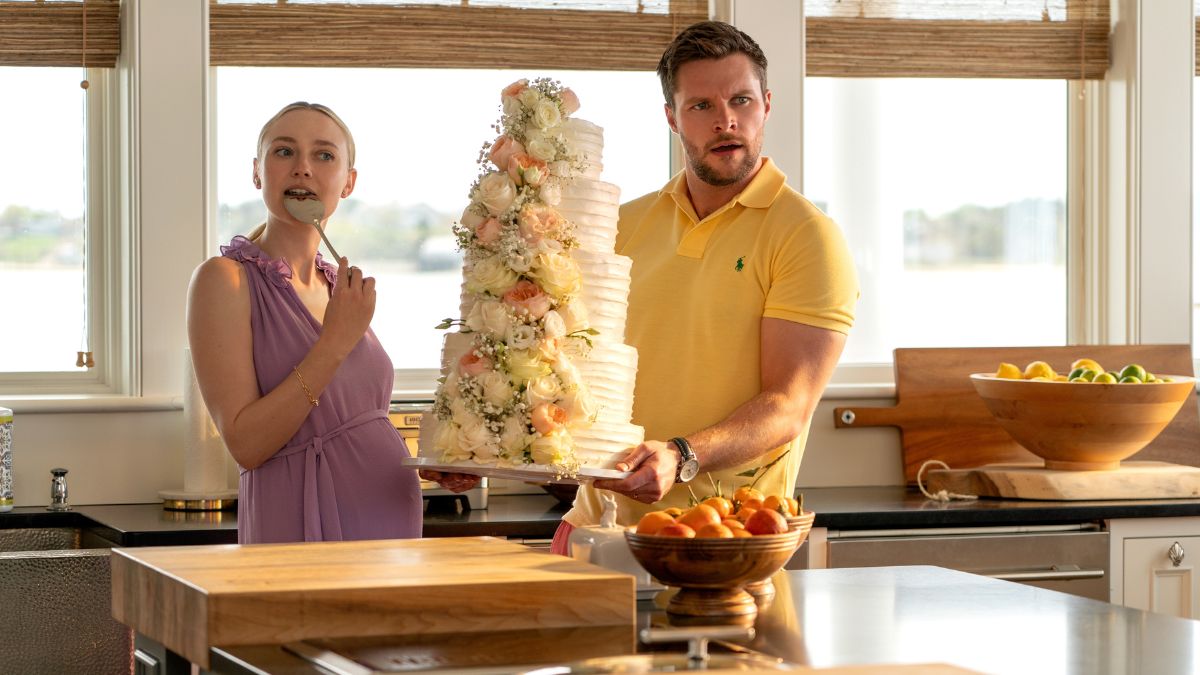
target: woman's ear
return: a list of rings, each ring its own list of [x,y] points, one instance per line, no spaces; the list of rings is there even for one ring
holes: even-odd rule
[[[261,189],[262,187],[261,179],[259,173],[258,161],[256,157],[253,162],[252,179],[254,185],[257,189]]]
[[[349,169],[347,181],[341,193],[341,198],[347,198],[353,191],[357,175],[356,169]]]

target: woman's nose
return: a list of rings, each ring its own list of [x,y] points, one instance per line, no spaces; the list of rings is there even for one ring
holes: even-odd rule
[[[302,156],[296,158],[292,173],[295,176],[311,177],[312,175],[311,167],[309,161]]]

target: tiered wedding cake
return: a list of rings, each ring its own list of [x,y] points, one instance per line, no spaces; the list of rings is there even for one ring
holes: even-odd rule
[[[610,469],[627,449],[643,441],[643,428],[631,424],[637,350],[624,344],[631,259],[614,254],[620,189],[600,181],[603,133],[598,126],[569,116],[580,107],[575,94],[550,79],[515,82],[502,91],[501,135],[481,155],[482,172],[471,191],[471,201],[454,230],[464,254],[464,278],[459,320],[447,320],[441,327],[459,326],[462,330],[445,335],[440,383],[432,413],[423,417],[419,453],[446,465],[533,468],[573,477],[583,468]]]

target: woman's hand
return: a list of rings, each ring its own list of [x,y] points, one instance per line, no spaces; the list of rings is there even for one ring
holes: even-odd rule
[[[593,482],[594,487],[619,493],[638,501],[649,504],[660,500],[674,487],[676,471],[679,460],[679,452],[674,443],[648,440],[639,445],[617,463],[615,468],[619,471],[631,471],[631,475],[621,480],[609,479],[598,479]]]
[[[363,336],[369,327],[374,312],[376,300],[375,281],[374,277],[365,277],[359,267],[349,266],[347,258],[343,257],[340,260],[335,284],[324,316],[321,338],[331,342],[341,354],[348,354]]]
[[[481,480],[478,475],[443,472],[425,469],[418,470],[419,477],[425,480],[436,482],[442,487],[454,493],[459,493],[464,492],[477,486]]]

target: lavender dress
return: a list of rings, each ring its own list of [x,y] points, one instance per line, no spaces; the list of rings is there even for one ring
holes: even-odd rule
[[[340,367],[293,438],[257,469],[240,469],[238,516],[238,543],[344,540],[421,537],[422,527],[422,503],[416,471],[400,464],[409,454],[403,440],[386,416],[394,377],[392,364],[373,332],[368,330]],[[291,368],[302,360],[320,335],[321,325],[303,304],[290,283],[291,269],[285,261],[268,258],[258,246],[240,235],[221,248],[223,256],[242,263],[249,282],[254,363],[260,393],[267,393],[294,375]],[[316,263],[333,285],[337,269],[317,254]]]

